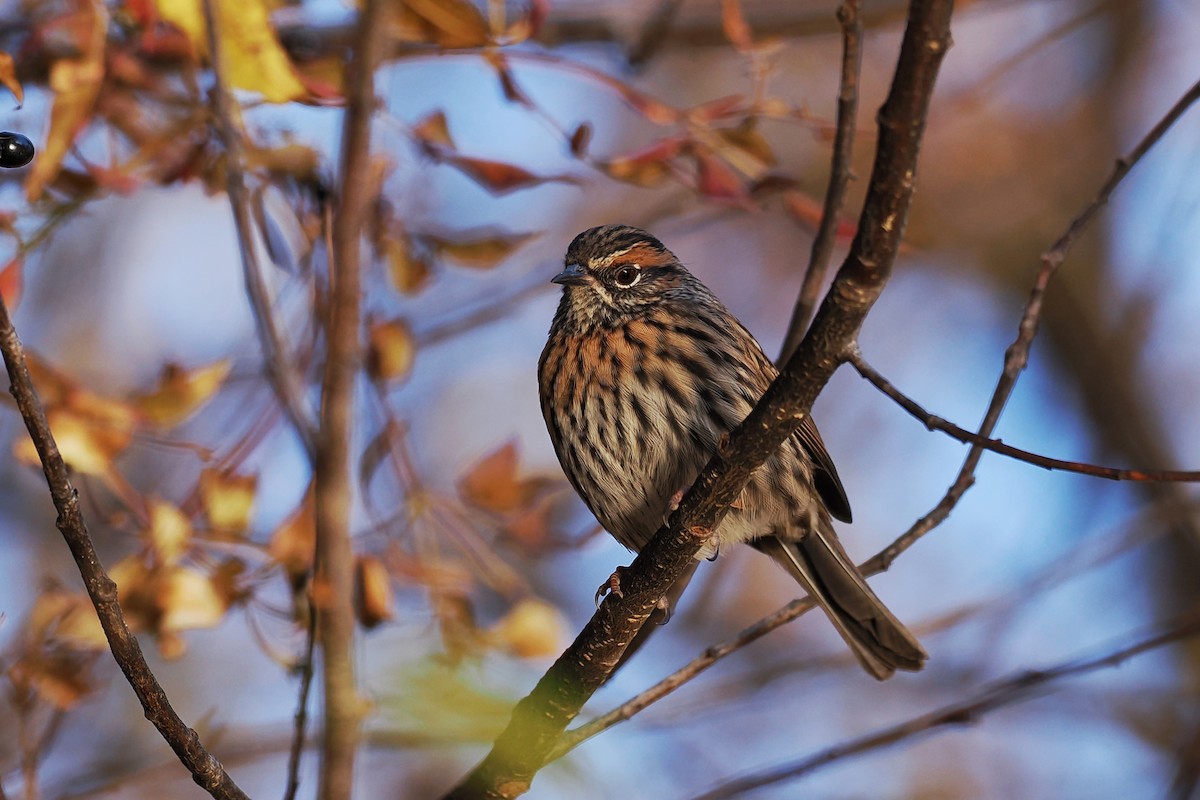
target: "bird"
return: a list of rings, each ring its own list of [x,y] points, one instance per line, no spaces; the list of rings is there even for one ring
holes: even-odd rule
[[[778,373],[750,331],[652,234],[630,225],[610,224],[584,230],[568,245],[562,270],[550,280],[563,288],[538,365],[540,405],[553,447],[565,475],[598,521],[624,546],[635,552],[646,546],[724,439],[748,414]],[[877,597],[840,543],[830,518],[851,522],[851,509],[844,487],[814,422],[810,417],[759,467],[696,558],[713,558],[727,546],[744,542],[779,563],[823,610],[865,670],[881,681],[898,670],[919,672],[928,657],[918,640]]]

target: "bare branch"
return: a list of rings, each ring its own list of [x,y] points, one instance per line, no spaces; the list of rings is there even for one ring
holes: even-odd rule
[[[351,796],[354,762],[365,708],[356,686],[354,651],[353,573],[354,563],[351,542],[352,473],[351,456],[356,378],[360,367],[361,289],[361,239],[379,183],[371,177],[370,149],[371,125],[377,104],[373,77],[388,33],[386,0],[368,0],[362,6],[352,58],[348,67],[346,108],[342,137],[339,202],[334,219],[330,274],[331,289],[322,390],[321,427],[318,435],[315,480],[316,564],[313,595],[322,654],[324,701],[321,774],[318,795],[323,800],[342,800]]]
[[[677,16],[683,0],[658,0],[657,4],[643,25],[637,39],[628,51],[627,60],[630,66],[639,68],[645,66],[661,49]]]
[[[810,332],[761,401],[712,458],[669,521],[622,575],[623,598],[609,597],[573,643],[514,710],[511,722],[482,761],[447,798],[512,798],[524,793],[563,731],[594,691],[603,683],[657,602],[694,558],[754,470],[804,421],[812,402],[839,364],[839,356],[850,344],[890,274],[909,209],[920,142],[938,68],[949,45],[950,0],[915,0],[911,6],[895,78],[879,117],[880,134],[871,183],[858,234]]]
[[[1044,669],[1023,671],[985,687],[969,698],[934,711],[823,750],[803,759],[726,782],[699,796],[694,800],[725,800],[765,786],[800,777],[841,759],[875,750],[931,732],[938,728],[973,723],[994,710],[1031,699],[1056,682],[1118,665],[1135,656],[1200,634],[1200,615],[1192,615],[1149,636],[1096,657],[1070,661]]]
[[[781,349],[779,363],[785,363],[798,346],[811,318],[833,251],[838,223],[847,187],[852,176],[851,165],[858,104],[858,86],[861,69],[863,24],[859,16],[858,0],[843,0],[838,9],[837,16],[843,35],[843,52],[837,110],[837,118],[830,174],[820,222],[812,244],[809,263]]]
[[[996,453],[1049,470],[1065,471],[1118,481],[1169,482],[1200,482],[1200,471],[1149,470],[1114,468],[1057,459],[1029,452],[963,429],[943,418],[930,413],[903,393],[866,362],[856,346],[847,357],[847,361],[867,380],[930,430],[942,432],[963,443],[975,445]]]
[[[0,347],[10,380],[10,389],[39,457],[58,516],[56,524],[71,551],[115,659],[142,705],[147,719],[155,726],[199,785],[215,798],[226,800],[247,800],[247,796],[234,782],[217,759],[206,750],[196,733],[181,720],[146,662],[138,641],[129,630],[117,598],[117,588],[102,565],[81,512],[78,497],[45,416],[45,412],[33,386],[23,349],[4,301],[0,296]]]
[[[250,302],[268,379],[277,398],[310,459],[315,457],[315,427],[313,414],[305,399],[305,390],[300,377],[288,362],[287,353],[276,325],[270,297],[267,291],[258,259],[242,164],[242,140],[238,123],[234,121],[233,99],[230,93],[221,54],[222,45],[217,16],[214,7],[215,0],[204,0],[203,4],[214,83],[212,99],[217,131],[226,150],[225,185],[235,223],[242,260],[245,288]]]
[[[305,650],[304,658],[301,664],[301,675],[296,710],[294,715],[292,739],[290,745],[288,755],[287,780],[283,800],[295,800],[300,785],[299,776],[300,764],[306,736],[308,710],[308,700],[315,668],[314,654],[316,637],[316,615],[310,598]]]

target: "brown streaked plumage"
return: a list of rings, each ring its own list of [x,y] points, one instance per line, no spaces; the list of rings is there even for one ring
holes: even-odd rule
[[[754,338],[703,284],[689,273],[655,237],[634,227],[611,225],[584,230],[568,247],[564,270],[552,279],[564,289],[538,368],[542,409],[554,447],[566,475],[598,520],[626,547],[639,551],[665,520],[674,493],[691,485],[721,439],[746,416],[778,373]],[[881,680],[898,670],[919,671],[927,656],[917,641],[878,599],[839,543],[829,517],[850,521],[850,508],[842,483],[811,418],[759,469],[699,556],[712,556],[723,546],[743,541],[772,557],[817,601],[868,672]]]

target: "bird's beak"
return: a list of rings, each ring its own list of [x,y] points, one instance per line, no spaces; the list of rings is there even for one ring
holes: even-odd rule
[[[582,285],[588,282],[589,277],[580,264],[569,264],[559,273],[551,279],[551,282],[566,286],[575,286]]]

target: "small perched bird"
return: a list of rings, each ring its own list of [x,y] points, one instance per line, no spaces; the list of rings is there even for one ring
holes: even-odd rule
[[[680,492],[691,485],[717,448],[719,440],[744,419],[778,373],[755,339],[710,291],[653,235],[631,226],[609,225],[584,230],[569,245],[563,270],[551,280],[564,288],[539,364],[540,405],[563,472],[601,524],[622,544],[636,552],[646,545],[672,509]],[[897,670],[920,671],[928,654],[872,591],[837,539],[829,516],[850,522],[850,506],[834,465],[810,417],[756,472],[698,557],[713,557],[723,546],[744,541],[781,564],[822,608],[863,666],[876,679],[888,678]]]

